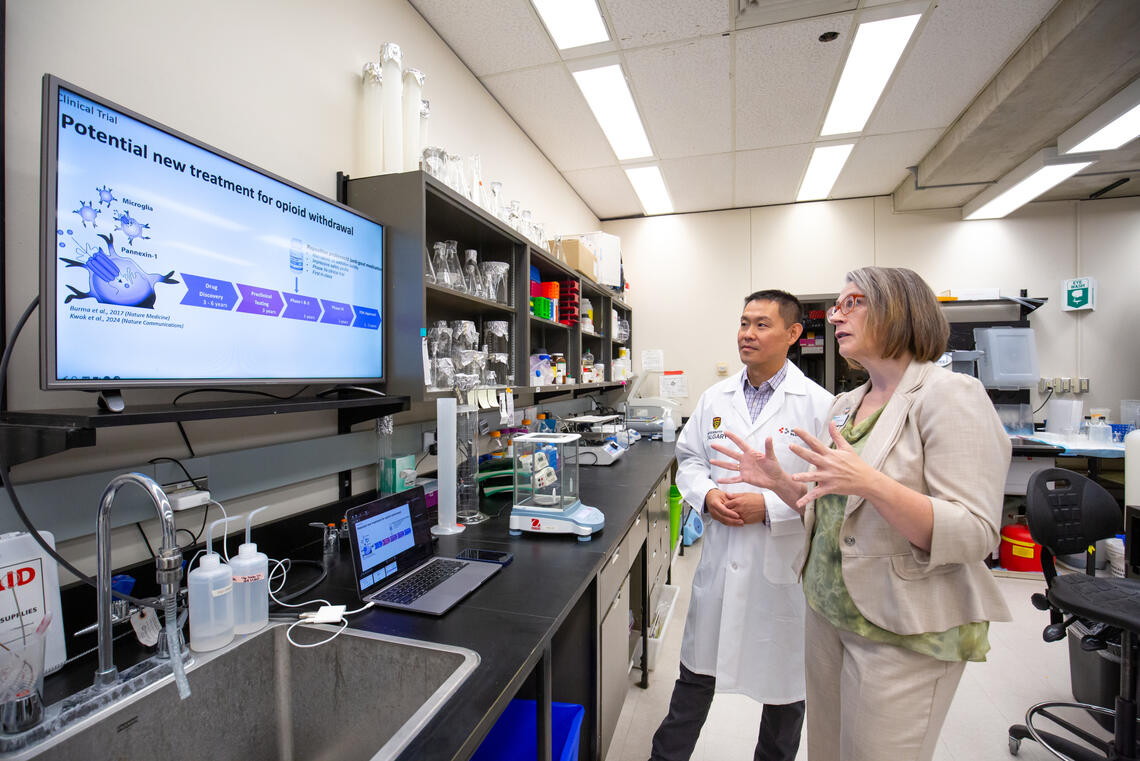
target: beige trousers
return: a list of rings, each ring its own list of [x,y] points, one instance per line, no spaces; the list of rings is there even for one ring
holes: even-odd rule
[[[965,662],[946,662],[900,647],[879,643],[837,628],[807,606],[806,617],[807,744],[809,761],[928,761],[932,758],[944,720],[965,667]]]

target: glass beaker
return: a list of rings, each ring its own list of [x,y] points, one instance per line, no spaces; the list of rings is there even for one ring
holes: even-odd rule
[[[457,242],[452,240],[433,244],[433,264],[438,284],[466,294],[467,286],[457,255]]]
[[[458,320],[451,323],[453,345],[453,352],[461,350],[474,350],[478,348],[479,342],[478,332],[474,322],[467,320]]]
[[[465,252],[464,275],[468,291],[471,295],[481,298],[488,298],[487,288],[479,266],[478,257],[478,252],[474,249],[467,249]]]
[[[5,734],[15,734],[29,729],[39,724],[43,717],[43,685],[46,633],[51,621],[51,614],[44,614],[33,631],[29,631],[32,621],[22,630],[22,634],[11,640],[0,651],[0,729]]]
[[[433,359],[442,358],[450,358],[452,353],[453,333],[451,326],[443,321],[436,321],[428,331],[428,347],[429,357]]]
[[[446,155],[445,151],[441,148],[437,147],[427,147],[423,149],[421,166],[424,171],[439,180],[445,180],[444,171],[445,171]]]
[[[451,390],[456,384],[454,364],[453,360],[449,357],[438,357],[430,360],[430,370],[431,376],[427,383],[428,387],[433,390]]]
[[[510,353],[509,326],[509,321],[492,320],[484,323],[484,343],[489,353]]]
[[[469,405],[458,407],[457,422],[456,482],[456,517],[459,522],[469,526],[488,520],[488,516],[480,511],[480,499],[478,478],[479,468],[479,408]]]
[[[432,256],[428,253],[425,245],[425,266],[424,277],[425,283],[432,284],[436,284],[437,281],[434,267],[432,263]]]
[[[484,261],[482,267],[487,290],[487,298],[503,304],[510,304],[509,274],[510,266],[508,262],[490,261]]]
[[[488,210],[498,218],[502,218],[503,211],[502,186],[501,182],[496,181],[490,183],[490,194]]]
[[[485,196],[485,190],[482,178],[481,163],[481,158],[479,154],[472,154],[465,159],[465,183],[468,190],[468,198],[479,206],[486,207],[487,203]]]

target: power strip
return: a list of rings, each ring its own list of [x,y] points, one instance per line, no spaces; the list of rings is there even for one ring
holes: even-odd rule
[[[192,488],[172,492],[168,493],[167,496],[174,511],[180,511],[204,505],[210,502],[211,496],[209,490],[200,490]]]

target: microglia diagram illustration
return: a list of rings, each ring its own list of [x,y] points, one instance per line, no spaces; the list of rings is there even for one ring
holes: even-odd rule
[[[93,298],[103,304],[153,309],[156,301],[155,285],[159,283],[168,284],[179,284],[179,280],[173,278],[174,270],[164,275],[144,272],[133,259],[120,256],[115,253],[112,235],[98,234],[106,242],[106,249],[98,248],[83,261],[60,257],[67,267],[81,267],[87,269],[89,276],[89,290],[85,292],[67,284],[67,288],[72,292],[65,299],[65,304],[75,300]]]
[[[128,238],[128,244],[132,246],[136,237],[140,238],[144,240],[150,240],[149,236],[143,235],[143,231],[149,228],[149,224],[142,224],[127,212],[114,212],[113,218],[120,224],[115,231],[122,231]]]

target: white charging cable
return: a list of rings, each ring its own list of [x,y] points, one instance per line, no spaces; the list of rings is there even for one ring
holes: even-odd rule
[[[370,602],[352,611],[345,611],[343,605],[338,606],[326,605],[317,611],[301,613],[300,620],[293,623],[287,628],[286,637],[289,643],[295,647],[302,648],[313,648],[329,643],[346,630],[348,626],[347,616],[362,613],[375,605]],[[339,620],[341,625],[339,629],[327,638],[313,643],[299,643],[292,639],[292,632],[295,627],[304,624],[316,625],[321,624],[335,623]]]

